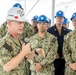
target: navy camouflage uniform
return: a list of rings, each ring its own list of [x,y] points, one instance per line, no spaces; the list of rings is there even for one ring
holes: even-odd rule
[[[20,64],[9,72],[4,71],[3,66],[5,64],[9,61],[14,57],[19,54],[21,49],[22,49],[22,44],[21,40],[17,40],[12,37],[8,32],[0,41],[0,75],[28,75],[26,73],[25,60],[25,59],[22,60]]]
[[[44,58],[40,55],[37,56],[30,61],[31,65],[30,67],[32,74],[33,75],[54,75],[54,67],[53,60],[54,62],[56,55],[55,57],[57,46],[58,48],[57,39],[55,37],[47,32],[46,33],[43,38],[40,38],[38,34],[38,33],[34,35],[34,36],[30,38],[30,42],[31,50],[36,50],[38,48],[42,48],[44,50],[45,54],[45,58]],[[42,65],[43,69],[41,72],[36,71],[34,68],[34,63],[38,63],[38,62]]]
[[[64,41],[63,49],[65,49],[63,51],[66,63],[65,68],[65,75],[76,75],[76,70],[71,69],[69,66],[69,64],[74,63],[76,63],[76,30],[74,30],[70,32],[66,37]]]

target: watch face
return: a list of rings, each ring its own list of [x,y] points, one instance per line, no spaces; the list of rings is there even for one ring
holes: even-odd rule
[[[30,40],[31,39],[27,37],[24,39],[25,43],[28,43]]]

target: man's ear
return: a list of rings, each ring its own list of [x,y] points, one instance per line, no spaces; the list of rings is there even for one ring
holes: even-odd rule
[[[10,26],[11,24],[11,22],[9,21],[7,21],[7,26]]]

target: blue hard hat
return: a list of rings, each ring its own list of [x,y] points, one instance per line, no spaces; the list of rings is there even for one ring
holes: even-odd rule
[[[65,19],[64,14],[65,13],[61,10],[60,10],[56,12],[55,18],[58,17],[64,17]]]
[[[76,12],[74,13],[73,14],[70,20],[73,20],[71,19],[76,18]]]
[[[48,18],[48,23],[51,24],[51,20],[52,19]]]
[[[37,21],[38,16],[36,15],[30,20],[36,20]]]
[[[37,20],[37,22],[47,22],[48,24],[48,18],[44,15],[40,15]]]
[[[62,24],[66,24],[70,22],[69,21],[68,18],[64,18],[64,20]]]
[[[16,3],[12,6],[14,7],[18,7],[22,9],[23,9],[21,5],[22,4]]]

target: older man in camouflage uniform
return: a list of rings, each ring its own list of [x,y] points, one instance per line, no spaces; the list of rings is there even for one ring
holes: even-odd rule
[[[24,22],[24,26],[22,34],[19,35],[19,37],[22,41],[26,43],[29,42],[29,38],[35,33],[33,26],[28,22],[26,22],[28,21]],[[7,27],[8,29],[7,25],[7,21],[6,21],[1,25],[0,30],[0,38],[2,38],[6,35],[7,31]],[[28,62],[27,61],[26,59],[25,62],[26,60],[25,64],[26,70],[26,74],[29,75],[30,74],[29,67],[30,66]],[[18,3],[17,3],[12,6],[17,7],[18,7],[22,9],[22,6]]]
[[[18,37],[20,33],[21,35],[24,26],[25,16],[24,15],[24,11],[22,9],[15,7],[14,7],[10,9],[9,10],[6,18],[8,26],[8,31],[6,35],[0,40],[0,75],[27,75],[25,71],[26,71],[25,65],[25,61],[24,56],[31,51],[29,50],[31,49],[27,49],[26,45],[22,45],[22,43],[20,39]],[[25,50],[26,48],[27,50],[28,51]],[[28,47],[28,44],[27,45]]]
[[[37,28],[38,26],[38,33],[34,35],[34,36],[30,38],[30,42],[31,50],[35,50],[39,49],[39,48],[44,50],[45,54],[45,58],[44,58],[40,55],[37,56],[28,62],[32,63],[31,64],[30,68],[32,73],[32,75],[53,75],[54,69],[53,62],[55,58],[57,46],[57,41],[55,37],[47,32],[46,31],[47,25],[48,25],[47,21],[47,17],[45,15],[41,15],[41,17],[40,15],[37,21],[38,21]]]
[[[64,45],[63,49],[64,47],[63,51],[66,63],[65,70],[65,75],[76,75],[76,29],[74,30],[67,35],[65,39],[64,43],[63,47]]]

